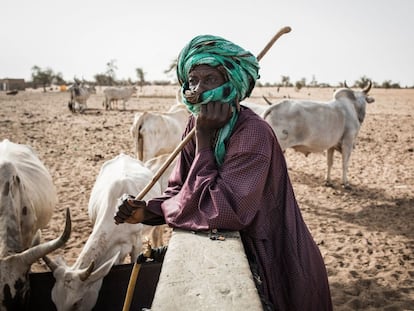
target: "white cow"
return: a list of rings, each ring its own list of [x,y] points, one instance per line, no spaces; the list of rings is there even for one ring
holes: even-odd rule
[[[162,154],[156,157],[150,159],[145,162],[144,165],[148,168],[155,174],[156,174],[161,167],[165,164],[170,156],[170,153],[166,154]],[[161,187],[161,191],[163,191],[167,188],[168,184],[168,180],[175,166],[178,157],[176,156],[177,157],[173,158],[170,164],[159,178],[158,181],[159,182]]]
[[[136,91],[138,89],[134,86],[132,87],[109,87],[105,89],[104,90],[105,99],[103,104],[106,110],[114,109],[113,105],[115,101],[117,103],[118,100],[122,100],[123,104],[123,110],[127,109],[126,108],[126,103]]]
[[[28,273],[32,263],[63,245],[69,238],[71,229],[70,215],[68,210],[66,217],[66,227],[60,238],[40,244],[40,229],[44,229],[50,220],[57,202],[57,194],[50,174],[31,147],[27,145],[17,144],[5,139],[0,144],[0,310],[23,310],[29,289]]]
[[[89,98],[91,94],[96,94],[96,90],[94,86],[85,86],[77,82],[76,83],[69,87],[68,90],[70,93],[70,100],[68,104],[68,107],[71,112],[75,112],[78,111],[82,113],[86,108],[87,110],[87,101]]]
[[[151,243],[151,247],[159,247],[164,245],[164,233],[167,229],[169,225],[165,225],[153,226],[145,226],[144,228],[143,235],[147,237]],[[167,161],[171,154],[162,154],[145,162],[144,165],[149,168],[155,175],[159,170]],[[163,173],[158,179],[158,183],[160,184],[162,193],[167,187],[168,185],[168,180],[172,172],[177,161],[177,157],[174,157]]]
[[[268,108],[263,117],[270,124],[274,130],[282,149],[292,148],[307,155],[311,153],[327,151],[327,166],[326,185],[331,186],[332,184],[330,174],[333,161],[333,154],[335,150],[339,151],[342,155],[342,182],[345,188],[350,188],[347,176],[347,172],[350,156],[366,112],[366,103],[373,103],[375,99],[367,95],[372,85],[369,81],[369,85],[364,89],[360,91],[354,91],[348,88],[342,88],[337,90],[334,94],[333,100],[327,103],[320,102],[293,100],[284,100]]]
[[[116,225],[113,218],[121,196],[125,193],[136,195],[152,180],[153,174],[142,162],[122,153],[115,158],[104,163],[100,171],[92,190],[88,206],[88,213],[93,225],[93,230],[75,263],[69,268],[61,258],[57,261],[45,258],[48,265],[51,269],[56,280],[55,284],[52,290],[52,299],[56,306],[58,311],[70,311],[90,310],[95,306],[103,279],[109,272],[113,265],[122,263],[127,256],[134,262],[142,250],[142,224],[128,224]],[[152,198],[161,194],[160,184],[156,183],[143,199]]]
[[[241,105],[249,108],[254,111],[258,115],[263,117],[263,116],[265,112],[269,107],[270,103],[268,101],[267,103],[269,104],[261,104],[250,102],[243,101],[239,104]]]
[[[133,138],[136,156],[139,159],[144,162],[159,155],[172,152],[180,142],[187,122],[190,114],[186,108],[177,108],[177,106],[173,106],[169,112],[139,112],[135,114],[134,120],[132,125],[130,128],[130,133]]]

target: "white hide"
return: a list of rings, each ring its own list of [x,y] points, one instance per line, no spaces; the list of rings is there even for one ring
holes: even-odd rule
[[[114,109],[113,104],[118,102],[118,100],[122,100],[123,108],[124,111],[126,108],[126,103],[136,91],[138,89],[134,86],[132,87],[109,87],[103,90],[105,96],[104,105],[106,110]]]
[[[70,96],[69,109],[73,112],[77,112],[75,111],[83,112],[86,108],[87,110],[87,102],[91,94],[95,94],[96,92],[95,87],[93,86],[85,86],[78,84],[76,84],[69,87],[68,90],[70,93],[71,98]]]
[[[248,102],[244,101],[239,104],[246,107],[247,107],[254,111],[257,114],[262,117],[267,109],[270,107],[268,104],[261,104],[250,102]]]
[[[29,284],[27,273],[30,269],[31,264],[64,244],[70,236],[70,215],[68,215],[69,226],[62,237],[53,241],[40,244],[40,229],[45,228],[50,220],[57,202],[57,193],[50,174],[35,152],[30,146],[11,142],[5,138],[0,144],[0,310],[7,310],[12,305],[16,308],[21,305],[26,297]],[[37,246],[32,245],[36,241]]]
[[[186,108],[178,108],[174,107],[169,112],[142,112],[136,113],[131,127],[130,128],[130,133],[133,139],[137,158],[144,162],[150,159],[163,154],[170,153],[178,146],[181,141],[183,133],[189,117],[189,113]]]
[[[88,213],[93,226],[93,230],[75,263],[70,268],[61,260],[48,265],[53,271],[56,282],[52,291],[52,299],[56,306],[58,311],[80,311],[91,310],[96,303],[103,279],[109,272],[112,265],[122,263],[129,254],[133,263],[142,250],[142,224],[126,224],[115,225],[114,218],[120,197],[126,193],[136,196],[152,179],[153,173],[138,160],[124,154],[120,154],[115,158],[104,163],[100,171],[92,190],[88,207]],[[160,184],[156,183],[143,199],[147,200],[161,194]]]
[[[357,135],[365,116],[366,107],[366,103],[374,102],[374,98],[367,96],[371,86],[371,83],[367,88],[361,91],[353,91],[348,88],[341,88],[334,93],[333,100],[327,103],[321,102],[298,100],[284,100],[269,107],[264,114],[264,118],[273,128],[283,151],[288,148],[292,148],[297,151],[306,154],[327,151],[327,161],[328,167],[327,171],[326,184],[331,185],[330,173],[333,162],[333,154],[335,149],[342,154],[342,171],[343,169],[342,181],[345,188],[349,188],[349,183],[347,177],[347,172],[350,156],[356,140]]]

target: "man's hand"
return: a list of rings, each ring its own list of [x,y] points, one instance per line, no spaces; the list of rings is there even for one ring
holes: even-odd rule
[[[121,198],[121,204],[117,207],[117,211],[115,215],[114,214],[114,219],[116,224],[127,223],[134,224],[142,222],[144,219],[144,213],[146,205],[146,202],[142,200],[136,200],[132,195],[124,194]]]
[[[201,105],[199,114],[196,121],[196,133],[197,145],[198,151],[206,147],[211,147],[212,141],[216,135],[216,131],[224,126],[230,119],[232,115],[232,106],[226,103],[215,102],[211,102],[206,104]]]

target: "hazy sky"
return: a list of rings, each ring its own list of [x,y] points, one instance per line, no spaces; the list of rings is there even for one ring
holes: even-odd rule
[[[196,35],[205,34],[219,35],[236,43],[257,55],[277,31],[284,26],[291,26],[292,32],[280,38],[261,61],[260,82],[281,82],[281,75],[289,76],[293,83],[305,77],[308,83],[314,78],[319,82],[334,84],[345,80],[351,83],[365,76],[379,83],[390,80],[404,86],[414,86],[414,0],[349,0],[345,1],[325,0],[209,0],[205,1],[171,0],[158,1],[154,0],[75,0],[69,1],[47,0],[10,0],[0,6],[0,77],[31,79],[31,69],[34,65],[62,73],[64,79],[71,80],[75,77],[92,80],[95,74],[105,72],[108,61],[115,60],[117,78],[138,80],[135,68],[143,68],[146,81],[169,80],[175,77],[164,74],[184,45]]]

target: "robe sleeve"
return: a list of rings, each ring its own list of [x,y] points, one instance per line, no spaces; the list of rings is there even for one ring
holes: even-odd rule
[[[266,142],[271,140],[269,131],[258,123],[259,127],[251,126],[241,126],[233,133],[227,148],[225,160],[222,166],[218,167],[215,160],[213,151],[208,148],[199,151],[187,168],[185,159],[190,155],[184,153],[190,149],[184,149],[178,165],[183,166],[178,171],[185,171],[185,174],[176,173],[176,177],[171,179],[177,181],[176,185],[172,184],[168,198],[157,204],[149,202],[152,211],[156,210],[164,215],[166,223],[173,227],[189,230],[206,230],[210,229],[241,230],[249,226],[256,216],[260,209],[259,198],[264,193],[270,164],[271,148]]]

